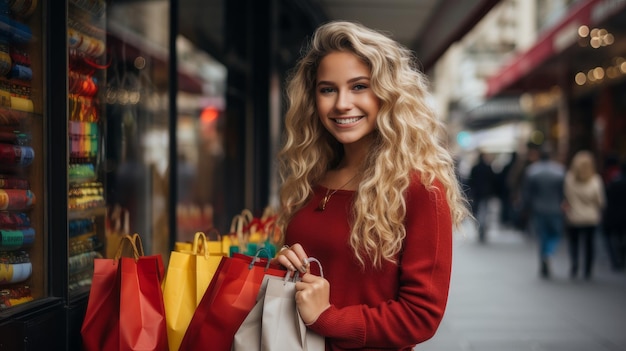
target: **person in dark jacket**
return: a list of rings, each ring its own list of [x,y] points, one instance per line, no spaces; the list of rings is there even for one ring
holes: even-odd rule
[[[559,163],[550,159],[550,149],[544,148],[541,152],[540,159],[528,167],[525,175],[523,187],[523,203],[530,216],[530,223],[539,243],[540,274],[542,278],[550,278],[549,260],[556,250],[563,234],[564,226],[564,215],[562,209],[564,198],[565,167]]]
[[[501,208],[499,220],[502,225],[509,226],[512,224],[514,215],[513,214],[512,189],[509,184],[508,180],[512,171],[516,164],[518,156],[516,151],[510,154],[510,159],[500,172],[496,173],[497,194],[500,200]]]
[[[470,172],[470,176],[468,181],[470,198],[472,209],[472,214],[477,221],[479,240],[483,244],[486,240],[488,202],[494,194],[494,188],[496,176],[491,166],[487,161],[486,156],[483,152],[479,152],[477,163],[472,168]]]
[[[519,157],[509,172],[507,181],[510,191],[510,195],[512,206],[512,218],[513,226],[525,234],[530,234],[530,228],[528,227],[529,215],[524,208],[522,192],[524,178],[527,168],[539,159],[540,155],[540,150],[538,146],[529,142],[527,145],[527,150],[524,157]]]

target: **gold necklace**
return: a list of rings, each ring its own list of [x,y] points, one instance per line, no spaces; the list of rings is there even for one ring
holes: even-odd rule
[[[326,206],[326,205],[332,196],[339,190],[340,190],[346,186],[354,180],[358,174],[358,173],[352,177],[344,184],[340,187],[330,192],[331,188],[328,188],[325,195],[320,202],[317,209],[319,211],[324,211]]]

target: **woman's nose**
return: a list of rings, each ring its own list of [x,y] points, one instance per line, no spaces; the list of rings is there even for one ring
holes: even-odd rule
[[[353,104],[352,98],[348,92],[341,92],[341,91],[337,94],[337,98],[335,102],[335,108],[339,110],[347,110],[352,108]]]

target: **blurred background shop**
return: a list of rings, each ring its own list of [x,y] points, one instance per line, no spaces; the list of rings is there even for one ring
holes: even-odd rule
[[[275,206],[278,183],[275,161],[280,142],[283,107],[282,92],[285,76],[297,59],[302,44],[318,25],[332,19],[354,20],[385,31],[414,51],[432,83],[432,99],[448,129],[461,177],[466,176],[480,151],[487,154],[495,170],[503,169],[514,155],[523,160],[530,149],[549,143],[564,164],[579,148],[593,150],[604,172],[604,160],[626,160],[626,0],[394,0],[390,1],[234,0],[70,0],[64,1],[0,0],[0,10],[0,216],[0,350],[80,349],[80,329],[90,287],[93,258],[115,255],[115,233],[140,233],[147,254],[162,254],[166,259],[175,242],[190,240],[194,233],[214,228],[226,235],[231,229],[231,217],[248,208],[256,217]]]

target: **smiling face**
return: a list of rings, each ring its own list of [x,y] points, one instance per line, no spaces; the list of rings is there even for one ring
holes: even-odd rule
[[[345,145],[361,142],[367,142],[371,138],[367,138],[375,129],[377,116],[380,106],[380,101],[371,89],[370,82],[370,71],[367,65],[351,52],[334,52],[325,56],[321,61],[318,68],[316,80],[316,107],[321,122],[330,133],[341,143]]]

